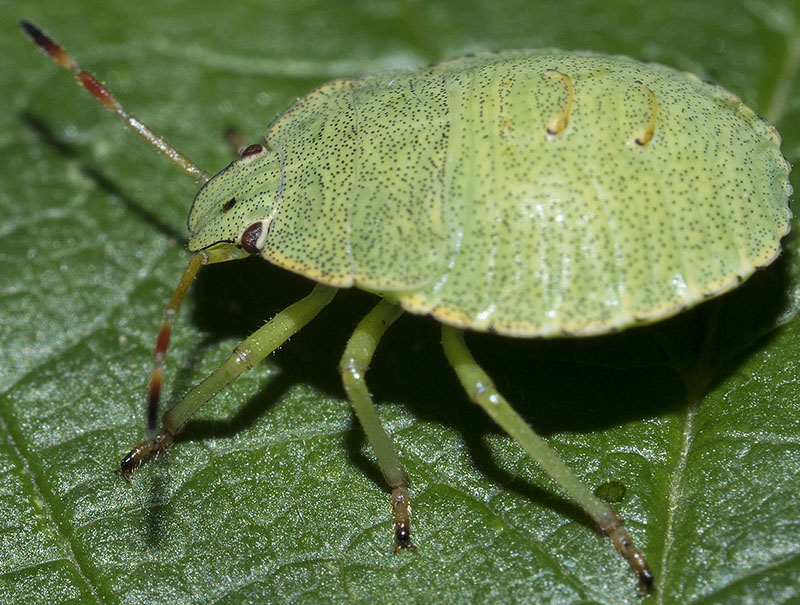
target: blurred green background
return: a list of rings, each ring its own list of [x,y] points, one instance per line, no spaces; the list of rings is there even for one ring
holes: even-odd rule
[[[157,325],[185,262],[185,218],[197,186],[124,129],[20,34],[16,19],[34,20],[108,84],[129,109],[208,171],[218,171],[231,160],[221,134],[232,125],[255,143],[274,116],[322,81],[393,67],[414,67],[469,51],[521,47],[582,48],[665,63],[712,80],[735,92],[779,127],[790,162],[800,159],[800,129],[797,74],[800,63],[800,7],[793,1],[728,0],[419,2],[239,1],[221,11],[217,2],[54,2],[0,0],[0,98],[0,537],[0,602],[599,602],[638,602],[633,575],[583,515],[521,451],[464,398],[438,347],[438,326],[426,318],[403,317],[382,343],[368,381],[411,478],[416,550],[394,554],[387,491],[342,392],[335,367],[348,334],[374,300],[362,292],[343,292],[312,325],[202,411],[166,457],[140,471],[130,487],[114,472],[121,456],[143,437],[144,394]],[[651,602],[780,602],[800,598],[800,418],[798,290],[794,250],[731,295],[661,325],[600,339],[538,343],[476,336],[469,341],[502,390],[590,486],[617,493],[617,507],[658,577]],[[306,281],[254,260],[205,269],[194,285],[174,332],[166,392],[169,401],[210,372],[246,334],[311,288]]]

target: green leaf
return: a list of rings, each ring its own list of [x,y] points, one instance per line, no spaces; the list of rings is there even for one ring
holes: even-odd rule
[[[578,508],[464,397],[439,348],[437,324],[425,318],[403,317],[383,341],[368,379],[384,422],[398,445],[412,485],[415,550],[394,554],[387,491],[337,379],[336,364],[350,332],[375,299],[364,293],[343,291],[313,324],[201,411],[166,457],[140,471],[129,486],[114,472],[122,455],[143,437],[144,394],[155,334],[166,301],[186,261],[184,220],[196,186],[127,131],[24,38],[12,20],[33,19],[108,84],[129,109],[207,170],[220,170],[230,160],[221,134],[233,124],[255,143],[273,117],[299,96],[328,79],[400,66],[416,66],[469,51],[518,47],[587,48],[665,63],[723,84],[777,124],[790,162],[800,160],[800,15],[794,2],[707,0],[587,3],[579,0],[390,2],[236,2],[222,10],[217,2],[103,3],[4,2],[0,136],[0,343],[0,602],[376,602],[637,602],[634,576]],[[600,339],[541,343],[475,335],[468,341],[504,393],[590,487],[625,487],[616,508],[647,555],[657,578],[652,602],[781,602],[800,597],[800,532],[797,497],[800,480],[800,320],[791,320],[800,298],[794,240],[787,255],[731,295],[663,324]],[[171,401],[213,369],[248,332],[311,289],[305,280],[252,260],[204,269],[175,327],[166,398]]]

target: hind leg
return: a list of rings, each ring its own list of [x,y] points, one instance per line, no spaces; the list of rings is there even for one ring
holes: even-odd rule
[[[610,540],[620,555],[628,561],[640,581],[640,594],[644,595],[654,579],[645,557],[636,547],[617,514],[604,502],[595,496],[589,488],[570,470],[553,449],[530,427],[497,390],[493,382],[477,363],[464,343],[463,331],[447,326],[442,327],[442,343],[446,357],[454,369],[464,389],[472,401],[480,406],[500,427],[520,444],[528,453],[585,511],[595,522],[599,528]]]

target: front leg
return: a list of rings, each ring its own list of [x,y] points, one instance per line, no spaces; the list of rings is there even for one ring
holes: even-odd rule
[[[167,448],[193,415],[218,393],[284,343],[291,336],[312,320],[332,299],[338,289],[329,286],[318,284],[309,295],[285,309],[239,344],[228,359],[201,382],[184,395],[182,399],[164,414],[159,432],[153,437],[144,441],[131,450],[122,460],[120,472],[128,482],[132,473],[148,460]]]

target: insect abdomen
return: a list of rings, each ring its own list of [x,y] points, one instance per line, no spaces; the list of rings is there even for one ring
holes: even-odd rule
[[[286,224],[315,245],[295,244],[297,258],[315,271],[320,267],[343,267],[354,285],[381,293],[417,313],[432,313],[447,323],[516,335],[590,334],[665,317],[731,287],[774,258],[788,226],[788,170],[770,128],[730,94],[675,70],[622,58],[544,51],[520,51],[457,59],[417,72],[389,72],[320,87],[280,120],[269,136],[287,156],[287,171],[297,170],[299,220],[287,215]]]

